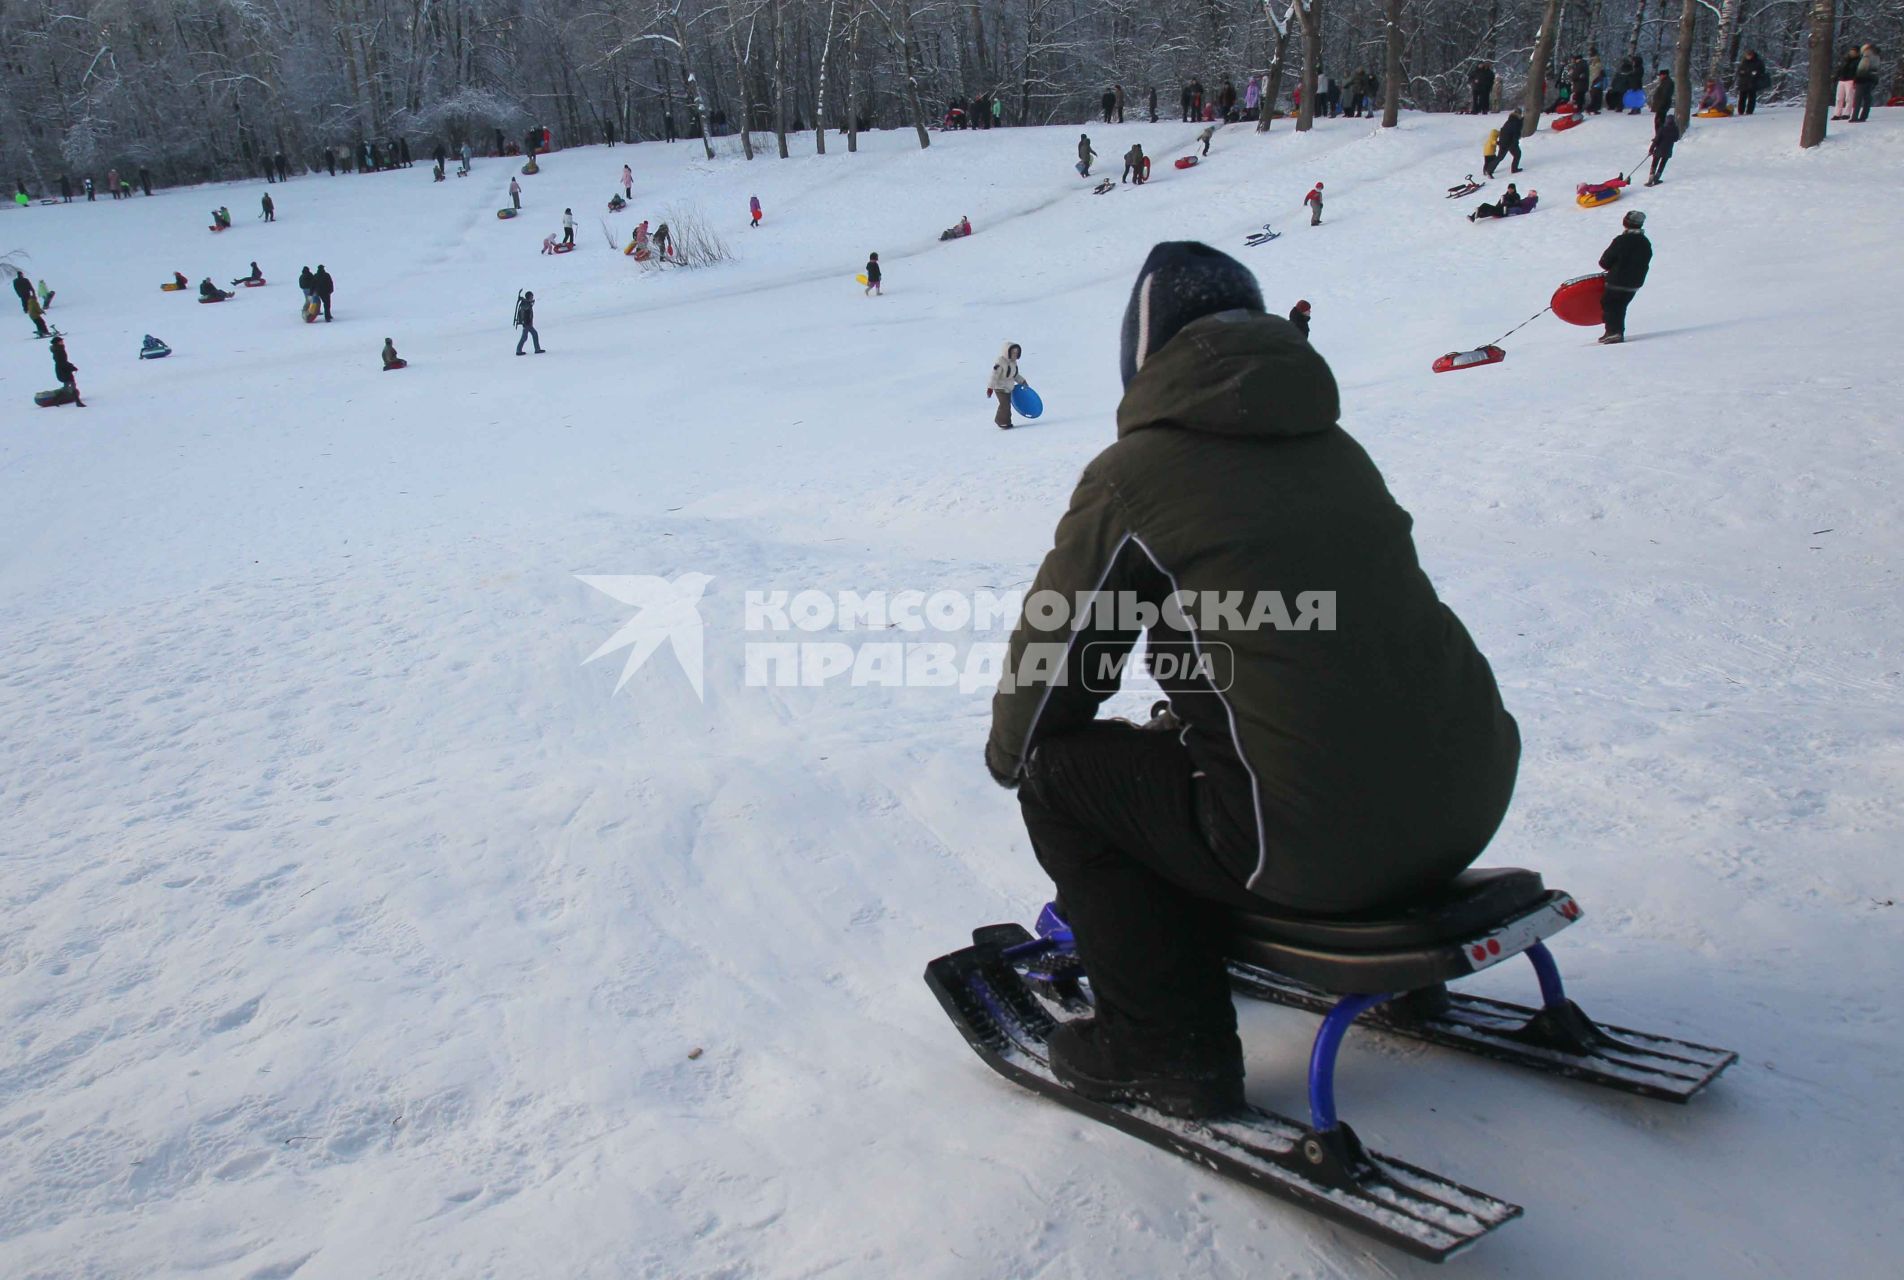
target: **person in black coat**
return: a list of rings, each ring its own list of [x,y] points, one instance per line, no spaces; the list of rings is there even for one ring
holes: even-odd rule
[[[1649,187],[1663,182],[1663,172],[1677,142],[1681,136],[1676,118],[1668,113],[1657,117],[1655,133],[1649,152],[1651,163],[1649,176],[1644,185]]]
[[[532,291],[526,291],[519,295],[514,318],[514,324],[522,329],[515,355],[523,355],[523,346],[533,340],[535,354],[542,354],[544,350],[540,347],[539,335],[534,325],[534,295]]]
[[[69,176],[62,173],[60,180],[61,197],[63,202],[70,202],[72,198],[72,188]]]
[[[56,379],[61,385],[70,388],[73,394],[73,403],[78,407],[86,407],[80,398],[76,380],[77,367],[70,361],[63,336],[55,335],[52,339],[50,346]]]
[[[1521,155],[1520,141],[1524,127],[1524,114],[1522,108],[1517,107],[1512,110],[1499,128],[1497,157],[1503,155],[1512,156],[1511,173],[1521,172]]]
[[[1645,284],[1652,255],[1652,246],[1642,230],[1645,218],[1644,212],[1633,210],[1625,215],[1622,233],[1614,239],[1599,259],[1599,265],[1607,274],[1602,306],[1605,331],[1599,341],[1602,345],[1623,343],[1626,314],[1633,296]]]
[[[334,290],[334,282],[324,265],[320,263],[312,278],[312,293],[321,305],[325,321],[330,322],[332,318],[332,297]]]
[[[1739,115],[1750,115],[1755,113],[1757,97],[1767,78],[1767,67],[1754,50],[1748,49],[1739,63],[1736,82]]]
[[[1287,317],[1300,331],[1306,340],[1310,333],[1311,304],[1306,300],[1299,300],[1292,308]]]
[[[152,189],[151,180],[148,169],[142,165],[139,170],[139,179],[142,190],[147,197],[152,196]]]
[[[1469,72],[1468,81],[1471,92],[1471,114],[1485,114],[1489,109],[1495,82],[1495,74],[1488,62],[1481,62]]]
[[[1675,85],[1668,71],[1663,69],[1659,71],[1653,92],[1652,104],[1656,121],[1672,114],[1675,97]]]

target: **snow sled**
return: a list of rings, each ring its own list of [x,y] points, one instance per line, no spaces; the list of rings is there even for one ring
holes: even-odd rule
[[[1503,217],[1519,216],[1533,212],[1536,207],[1538,199],[1538,192],[1530,189],[1520,206],[1505,211]]]
[[[1105,194],[1115,190],[1117,183],[1113,180],[1106,178],[1101,180],[1098,186],[1093,189],[1093,194]]]
[[[577,247],[576,243],[558,243],[552,246],[551,252],[555,254],[565,254],[574,251]]]
[[[1480,182],[1475,182],[1471,178],[1463,183],[1447,189],[1447,198],[1451,199],[1469,196],[1481,190],[1484,184]]]
[[[1088,178],[1088,166],[1087,162],[1083,160],[1079,160],[1074,166],[1075,170],[1079,173],[1080,177]]]
[[[1638,111],[1646,108],[1646,95],[1643,89],[1635,88],[1626,90],[1621,100],[1623,107],[1629,111]]]
[[[38,407],[54,407],[78,402],[79,397],[77,392],[72,386],[64,384],[57,388],[34,393],[34,401]]]
[[[176,282],[165,282],[159,286],[162,291],[172,292],[185,290],[189,286]]]
[[[1174,167],[1178,169],[1187,169],[1193,167],[1199,163],[1199,156],[1183,156],[1174,161]]]
[[[1026,419],[1037,419],[1042,415],[1043,407],[1041,397],[1029,385],[1018,384],[1011,393],[1011,402],[1013,409]]]
[[[301,309],[301,316],[307,324],[315,322],[321,312],[320,304],[313,299],[305,303]]]
[[[1440,373],[1499,363],[1505,359],[1505,350],[1493,344],[1481,348],[1465,351],[1447,353],[1435,360],[1432,366],[1433,372]]]
[[[520,211],[515,208],[512,207],[508,208],[499,208],[496,212],[496,218],[505,220],[517,217]]]
[[[1576,127],[1585,121],[1585,116],[1576,113],[1560,115],[1554,122],[1551,127],[1554,131],[1565,131]]]
[[[1888,107],[1895,107],[1904,106],[1904,95],[1897,95],[1889,98],[1884,105]]]
[[[539,167],[534,159],[532,158],[521,166],[520,172],[524,175],[534,175],[539,173]]]
[[[1695,118],[1713,119],[1718,118],[1730,118],[1733,113],[1729,106],[1702,110],[1695,113]]]
[[[207,229],[214,233],[219,233],[229,229],[228,227],[218,224],[211,224]]]
[[[197,301],[202,304],[221,303],[231,299],[232,293],[222,291],[212,296],[199,296]]]
[[[161,340],[149,335],[145,335],[138,358],[143,360],[150,359],[158,359],[168,357],[172,352],[171,348]]]
[[[1599,183],[1581,184],[1577,187],[1576,203],[1585,208],[1597,207],[1618,200],[1622,189],[1630,185],[1629,180],[1624,177]]]
[[[860,273],[855,276],[856,282],[862,286],[869,286],[869,278],[865,273]]]
[[[1579,326],[1589,326],[1603,323],[1601,303],[1605,290],[1605,273],[1595,273],[1566,281],[1555,290],[1550,303],[1556,317],[1567,323]]]
[[[264,287],[267,282],[265,278],[258,278],[254,279],[245,279],[239,282],[244,287],[249,288]]]
[[[408,362],[400,358],[394,362],[383,366],[383,371],[392,371],[407,368]]]
[[[1553,114],[1562,115],[1572,115],[1579,114],[1580,109],[1577,103],[1570,100],[1560,102],[1555,106]]]
[[[1684,1103],[1710,1084],[1738,1056],[1730,1051],[1594,1022],[1570,999],[1546,940],[1581,919],[1583,911],[1568,893],[1549,889],[1533,870],[1474,867],[1405,907],[1318,918],[1265,903],[1249,910],[1213,907],[1214,937],[1238,995],[1323,1014],[1309,1057],[1306,1117],[1292,1118],[1254,1106],[1200,1121],[1173,1120],[1147,1101],[1096,1102],[1055,1079],[1046,1045],[1055,1029],[1091,1012],[1090,980],[1067,922],[1047,905],[1032,932],[1010,922],[973,930],[972,945],[933,959],[924,979],[955,1027],[987,1066],[1020,1086],[1246,1186],[1311,1211],[1422,1259],[1439,1262],[1522,1214],[1520,1206],[1368,1149],[1338,1114],[1334,1075],[1341,1041],[1360,1018],[1373,1029],[1648,1098]],[[1449,985],[1523,954],[1537,977],[1541,1005],[1534,1008],[1452,991]],[[1498,1151],[1484,1147],[1476,1159],[1498,1160]]]

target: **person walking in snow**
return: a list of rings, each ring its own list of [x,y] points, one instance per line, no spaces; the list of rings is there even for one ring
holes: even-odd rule
[[[1288,316],[1290,322],[1296,326],[1306,340],[1310,333],[1311,305],[1307,300],[1299,300],[1292,308]]]
[[[864,273],[866,281],[865,291],[866,295],[870,296],[883,293],[882,287],[882,274],[880,266],[878,252],[870,254]]]
[[[1112,89],[1108,88],[1101,95],[1101,107],[1103,119],[1103,123],[1112,123],[1116,99],[1116,95]]]
[[[81,399],[76,380],[77,366],[72,363],[68,355],[63,336],[54,334],[50,347],[56,379],[60,385],[70,390],[76,407],[86,407]]]
[[[632,200],[632,172],[629,165],[625,163],[620,174],[626,200]]]
[[[1627,310],[1634,295],[1645,283],[1652,255],[1652,246],[1643,231],[1645,216],[1641,210],[1631,210],[1623,218],[1623,230],[1609,245],[1599,259],[1599,265],[1606,275],[1602,304],[1605,331],[1599,341],[1602,345],[1623,343]]]
[[[1023,352],[1018,344],[1008,342],[1004,346],[998,359],[992,367],[985,395],[996,399],[995,425],[1001,429],[1011,429],[1012,393],[1017,387],[1025,385],[1017,363]]]
[[[1681,135],[1676,117],[1669,113],[1657,118],[1654,137],[1649,148],[1651,163],[1649,176],[1644,185],[1650,187],[1663,182],[1663,172]]]
[[[535,354],[544,354],[544,349],[540,347],[539,334],[534,325],[534,295],[532,291],[523,291],[519,295],[515,311],[514,324],[520,328],[521,332],[515,354],[521,357],[525,343],[533,342]]]
[[[760,225],[762,217],[762,208],[758,196],[750,196],[749,204],[750,218],[750,228],[756,228]]]
[[[1676,90],[1674,82],[1668,71],[1663,68],[1659,71],[1655,84],[1650,104],[1657,120],[1672,114]]]
[[[1500,129],[1491,129],[1484,144],[1483,163],[1482,167],[1485,179],[1491,179],[1499,162],[1500,156],[1499,139]]]
[[[94,180],[89,176],[83,180],[84,193],[87,202],[94,202],[96,198],[95,193]]]
[[[334,281],[324,265],[320,263],[313,275],[312,289],[313,295],[321,306],[324,319],[328,324],[332,319],[332,298],[334,291]]]
[[[298,284],[304,300],[304,306],[307,313],[314,302],[314,274],[308,266],[303,266],[300,271],[298,278]]]
[[[30,315],[29,301],[34,296],[34,292],[31,281],[22,270],[13,276],[12,286],[18,297],[23,313]]]
[[[268,223],[275,221],[275,206],[269,193],[262,194],[261,205],[261,218]]]
[[[458,176],[466,176],[472,171],[473,146],[466,140],[461,149],[461,165]]]
[[[1120,183],[1134,180],[1137,185],[1143,185],[1147,176],[1147,161],[1142,151],[1141,144],[1133,144],[1124,157],[1124,168]]]
[[[1739,115],[1754,115],[1758,94],[1767,79],[1766,66],[1755,50],[1747,49],[1738,66],[1736,80],[1736,90]]]
[[[1520,142],[1525,123],[1523,108],[1515,107],[1509,114],[1498,129],[1497,146],[1499,155],[1512,156],[1511,173],[1520,173],[1522,156]],[[1496,165],[1500,161],[1497,154]]]
[[[1089,178],[1091,164],[1095,157],[1095,153],[1087,134],[1081,134],[1077,146],[1078,161],[1077,169],[1082,177]]]
[[[1323,203],[1323,183],[1318,182],[1312,190],[1304,197],[1303,204],[1311,208],[1311,226],[1319,225],[1322,219]]]
[[[566,245],[573,245],[575,241],[575,221],[571,208],[565,208],[562,221],[563,229],[563,238],[562,243]]]
[[[520,211],[521,205],[521,190],[518,180],[512,175],[509,186],[509,191],[513,208]]]
[[[43,312],[49,309],[56,292],[50,289],[44,279],[38,282],[37,296]]]
[[[1836,92],[1833,120],[1850,121],[1855,101],[1856,79],[1861,56],[1860,47],[1854,44],[1849,49],[1839,63],[1835,74]]]
[[[1485,114],[1489,111],[1495,80],[1495,74],[1489,62],[1481,61],[1469,73],[1468,80],[1471,96],[1470,110],[1472,114]]]
[[[1879,53],[1875,45],[1867,43],[1861,49],[1854,76],[1853,107],[1850,122],[1867,122],[1873,105],[1882,68]]]
[[[1208,157],[1210,145],[1216,130],[1216,125],[1212,124],[1205,127],[1197,136],[1201,146],[1201,157]]]

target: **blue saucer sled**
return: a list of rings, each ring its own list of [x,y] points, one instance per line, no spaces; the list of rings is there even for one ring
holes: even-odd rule
[[[1012,408],[1025,419],[1038,419],[1043,413],[1043,404],[1041,398],[1031,387],[1022,384],[1014,388],[1011,394]]]

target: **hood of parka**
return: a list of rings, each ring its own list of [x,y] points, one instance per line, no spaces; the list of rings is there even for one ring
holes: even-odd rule
[[[1281,318],[1237,309],[1204,317],[1189,324],[1146,360],[1130,382],[1117,410],[1118,437],[1156,426],[1230,436],[1290,437],[1322,432],[1335,426],[1340,415],[1339,392],[1328,364],[1294,325]]]

